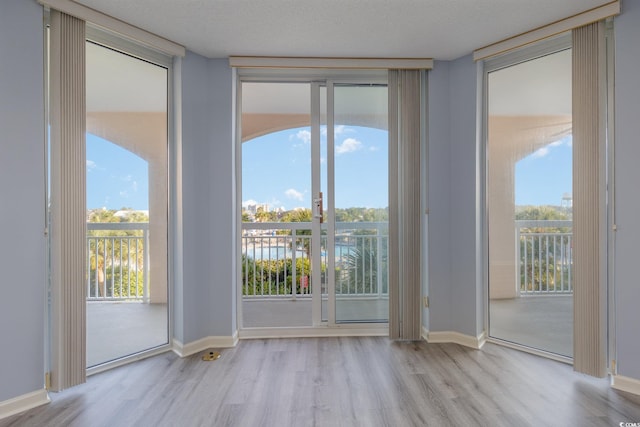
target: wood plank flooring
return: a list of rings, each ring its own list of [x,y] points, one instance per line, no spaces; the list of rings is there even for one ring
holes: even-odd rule
[[[616,426],[623,422],[640,422],[640,397],[612,390],[607,379],[596,379],[572,372],[571,366],[491,344],[479,351],[452,344],[393,342],[385,338],[343,338],[242,340],[236,348],[221,350],[222,358],[213,362],[202,361],[199,355],[181,359],[172,353],[167,353],[90,377],[86,384],[52,395],[52,403],[0,421],[0,426],[370,426]]]

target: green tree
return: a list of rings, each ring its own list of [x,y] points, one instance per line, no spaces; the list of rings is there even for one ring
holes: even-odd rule
[[[89,297],[103,297],[142,296],[143,276],[145,265],[145,243],[143,239],[143,230],[98,230],[87,230],[87,238],[89,255],[89,267],[88,276],[90,285],[89,292]],[[116,216],[117,210],[98,209],[89,212],[89,223],[117,223],[122,222],[145,223],[149,222],[148,216],[141,212],[137,212],[129,208],[124,208],[120,211],[131,211],[128,215]]]
[[[312,211],[309,209],[295,209],[297,210],[288,211],[283,214],[280,222],[291,223],[311,223],[312,219]],[[309,228],[296,230],[296,236],[304,236],[302,237],[297,237],[295,242],[291,241],[290,246],[292,250],[296,250],[301,247],[309,258],[311,251],[311,239],[310,237],[312,233],[310,226]],[[292,235],[292,230],[280,230],[277,234],[284,235]]]
[[[258,222],[273,222],[277,221],[277,213],[273,211],[266,211],[264,208],[260,207],[256,210],[255,219]]]
[[[111,223],[120,222],[119,218],[115,216],[116,210],[109,210],[102,208],[104,209],[99,209],[90,211],[89,218],[88,222],[93,223]]]
[[[336,222],[382,222],[388,220],[388,208],[375,208],[353,207],[348,208],[336,209],[335,214]]]
[[[274,260],[269,260],[261,259],[255,260],[249,257],[242,255],[242,264],[243,295],[289,295],[292,291],[292,285],[294,280],[293,273],[293,260],[290,258]],[[310,259],[300,257],[296,259],[296,282],[294,288],[295,293],[311,293],[311,284],[309,280],[311,270],[310,267]],[[307,288],[304,287],[304,277],[307,278]]]
[[[560,210],[554,207],[550,206],[527,206],[522,208],[521,208],[516,212],[515,219],[518,220],[566,220],[570,219],[567,213]]]

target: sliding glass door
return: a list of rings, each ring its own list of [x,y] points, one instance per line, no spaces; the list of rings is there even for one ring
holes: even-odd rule
[[[92,367],[160,346],[168,344],[167,227],[168,140],[167,135],[168,69],[131,56],[100,44],[86,42],[86,112],[87,254],[87,308],[87,366]]]
[[[386,255],[388,242],[387,101],[386,85],[340,83],[322,81],[296,83],[242,82],[242,182],[241,291],[243,328],[264,328],[330,325],[347,322],[387,322],[388,302]]]
[[[242,177],[241,298],[242,323],[245,328],[262,327],[296,327],[312,325],[312,291],[314,286],[311,275],[312,227],[311,136],[311,87],[309,83],[248,83],[242,83],[242,128],[241,132],[242,150]]]
[[[386,85],[334,84],[333,89],[333,139],[329,165],[333,165],[330,206],[333,210],[332,233],[334,240],[332,246],[335,262],[335,322],[387,322],[389,309],[388,292],[388,148],[387,112],[388,106]]]
[[[555,48],[548,54],[498,67],[489,71],[487,77],[488,110],[487,175],[487,199],[489,246],[489,335],[500,340],[567,357],[573,355],[573,296],[572,171],[572,144],[571,49]]]

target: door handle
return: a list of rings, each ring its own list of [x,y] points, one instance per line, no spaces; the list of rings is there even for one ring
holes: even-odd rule
[[[319,192],[318,196],[320,196],[318,198],[314,198],[313,202],[314,204],[314,216],[315,218],[319,218],[321,224],[322,222],[323,224],[323,193]]]

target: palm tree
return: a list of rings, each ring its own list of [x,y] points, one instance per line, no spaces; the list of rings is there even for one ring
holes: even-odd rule
[[[142,279],[145,266],[145,243],[142,238],[143,230],[90,230],[87,234],[89,241],[90,270],[89,275],[92,297],[116,297],[130,294],[137,295],[142,295],[143,280]],[[90,212],[88,222],[95,223],[144,222],[149,222],[148,216],[142,213],[132,211],[130,215],[123,217],[115,216],[116,210],[99,209]],[[104,295],[105,285],[106,283],[106,295]]]
[[[380,236],[373,236],[369,237],[359,237],[357,246],[351,249],[346,257],[346,261],[338,279],[340,284],[339,293],[351,293],[351,291],[355,291],[359,293],[387,293],[388,274],[387,253],[386,246],[381,240],[379,243]],[[381,250],[379,254],[379,246]]]

